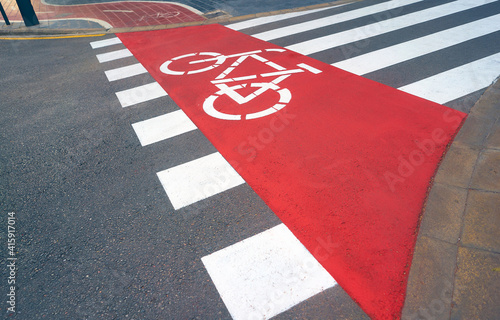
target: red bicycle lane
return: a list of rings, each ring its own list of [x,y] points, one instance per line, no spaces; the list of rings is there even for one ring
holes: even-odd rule
[[[374,319],[400,319],[405,296],[406,285],[421,214],[431,181],[442,157],[465,118],[465,114],[363,78],[323,63],[218,25],[123,34],[118,37],[253,189],[366,313]],[[160,70],[166,61],[191,53],[221,53],[226,56],[256,51],[264,59],[247,59],[227,70],[238,58],[205,62],[206,71],[168,75]],[[291,75],[254,99],[249,106],[240,105],[228,97],[236,93],[248,96],[275,78],[253,76],[274,73],[277,78],[299,65],[307,66],[305,71]],[[207,114],[207,99],[216,111],[225,114],[251,114],[281,104],[273,114],[256,118],[242,116],[240,120],[227,120]],[[268,64],[264,60],[284,68],[281,75]],[[290,91],[290,97],[283,100],[279,90]],[[214,84],[214,80],[230,88],[225,91]],[[228,77],[240,79],[232,84]]]

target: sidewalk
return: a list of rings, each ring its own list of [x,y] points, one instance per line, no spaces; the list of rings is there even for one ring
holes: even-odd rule
[[[50,5],[41,0],[32,0],[32,4],[41,25],[26,28],[17,6],[15,0],[0,0],[12,25],[8,26],[2,21],[0,25],[0,32],[4,33],[8,32],[23,31],[28,32],[43,29],[69,29],[75,32],[90,29],[130,28],[134,27],[164,25],[198,22],[206,20],[199,11],[189,6],[176,3],[145,1],[125,1],[78,5]]]
[[[499,294],[500,290],[500,80],[489,88],[472,109],[469,116],[441,164],[429,194],[422,221],[409,277],[405,307],[403,311],[403,319],[497,319],[500,314]]]
[[[6,25],[0,15],[0,35],[69,34],[80,33],[124,32],[152,30],[213,23],[231,22],[259,17],[326,7],[361,0],[343,0],[321,3],[322,0],[307,0],[302,7],[294,7],[294,3],[297,6],[304,1],[295,0],[287,3],[292,8],[273,11],[253,13],[234,17],[225,10],[233,12],[226,2],[217,3],[212,0],[206,8],[214,8],[219,4],[219,9],[203,12],[191,6],[177,2],[147,1],[117,1],[88,4],[66,5],[55,5],[47,4],[46,0],[30,0],[37,15],[40,25],[29,27],[25,26],[15,0],[0,0],[12,25]],[[239,4],[238,0],[230,1],[234,5]],[[183,1],[192,4],[200,2],[192,1]],[[246,9],[242,12],[253,11]],[[277,8],[285,6],[281,4]],[[310,5],[310,3],[320,3]]]

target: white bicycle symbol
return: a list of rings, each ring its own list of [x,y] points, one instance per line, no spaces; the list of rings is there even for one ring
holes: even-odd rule
[[[272,114],[284,108],[290,101],[292,97],[291,92],[286,88],[280,88],[278,84],[293,74],[308,71],[314,74],[323,72],[304,63],[297,64],[298,69],[287,69],[257,54],[267,52],[285,52],[285,49],[266,49],[228,55],[223,55],[219,53],[209,52],[192,53],[179,56],[167,61],[160,66],[160,71],[169,75],[190,75],[209,71],[220,66],[229,58],[239,58],[210,82],[220,90],[214,94],[205,99],[203,106],[203,110],[209,115],[215,118],[226,120],[247,120],[259,118]],[[248,103],[268,90],[275,90],[279,95],[279,102],[261,111],[243,114],[237,114],[225,113],[215,108],[214,104],[218,97],[225,95],[236,102],[240,105]],[[228,78],[228,75],[232,72],[244,61],[249,57],[257,60],[278,71],[272,72]],[[178,60],[191,60],[187,63],[196,67],[200,64],[204,67],[188,71],[177,71],[173,68]],[[250,87],[258,89],[246,96],[242,96],[237,90]],[[269,77],[275,77],[271,82],[247,82],[250,80]],[[227,85],[237,82],[241,84]]]

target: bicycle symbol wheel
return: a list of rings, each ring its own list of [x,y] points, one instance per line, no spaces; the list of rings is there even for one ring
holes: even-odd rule
[[[260,87],[264,91],[270,89],[276,91],[279,95],[279,102],[264,110],[244,115],[245,114],[234,114],[224,113],[216,109],[214,105],[215,101],[222,95],[228,95],[228,92],[224,90],[219,91],[213,95],[209,96],[204,102],[203,109],[207,114],[215,118],[223,120],[243,120],[241,119],[249,120],[264,117],[274,113],[284,108],[291,99],[291,92],[286,88],[279,89],[280,87],[272,83],[251,83],[250,87]],[[231,90],[242,88],[246,86],[246,84],[228,88]],[[244,103],[248,101],[241,101],[240,105]],[[237,99],[232,99],[234,100],[238,102]]]

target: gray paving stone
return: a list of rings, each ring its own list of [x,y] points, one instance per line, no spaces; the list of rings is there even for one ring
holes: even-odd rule
[[[497,120],[486,140],[485,145],[487,148],[496,149],[500,149],[500,119],[497,119]]]
[[[424,215],[421,225],[421,234],[436,238],[451,243],[457,243],[460,235],[462,218],[467,197],[467,189],[456,187],[436,183],[432,188],[428,198]]]
[[[461,241],[463,246],[479,248],[500,252],[500,198],[499,193],[470,190],[466,212],[464,218],[464,227]]]
[[[498,292],[500,292],[500,254],[487,252],[468,248],[459,248],[458,255],[458,262],[453,297],[453,305],[451,315],[451,320],[469,320],[473,319],[488,320],[497,320],[500,314],[500,304],[498,298]]]
[[[492,150],[486,150],[480,154],[478,161],[476,165],[476,169],[472,178],[471,184],[471,188],[478,189],[500,192],[500,150]]]
[[[497,80],[497,83],[491,86],[488,89],[477,103],[472,109],[469,116],[474,116],[490,118],[499,119],[500,115],[500,85]]]
[[[410,272],[407,290],[407,294],[402,319],[407,320],[427,319],[444,320],[448,320],[451,307],[451,297],[457,250],[455,245],[421,235],[415,249],[413,261]]]
[[[477,148],[460,145],[456,144],[452,144],[441,164],[435,178],[435,182],[464,188],[468,188],[473,171],[474,166],[479,155],[480,150]]]
[[[457,135],[455,139],[455,143],[463,145],[474,146],[478,147],[483,145],[489,133],[489,130],[485,130],[485,128],[491,128],[497,120],[492,117],[488,117],[481,115],[470,115],[465,122],[463,126]]]

